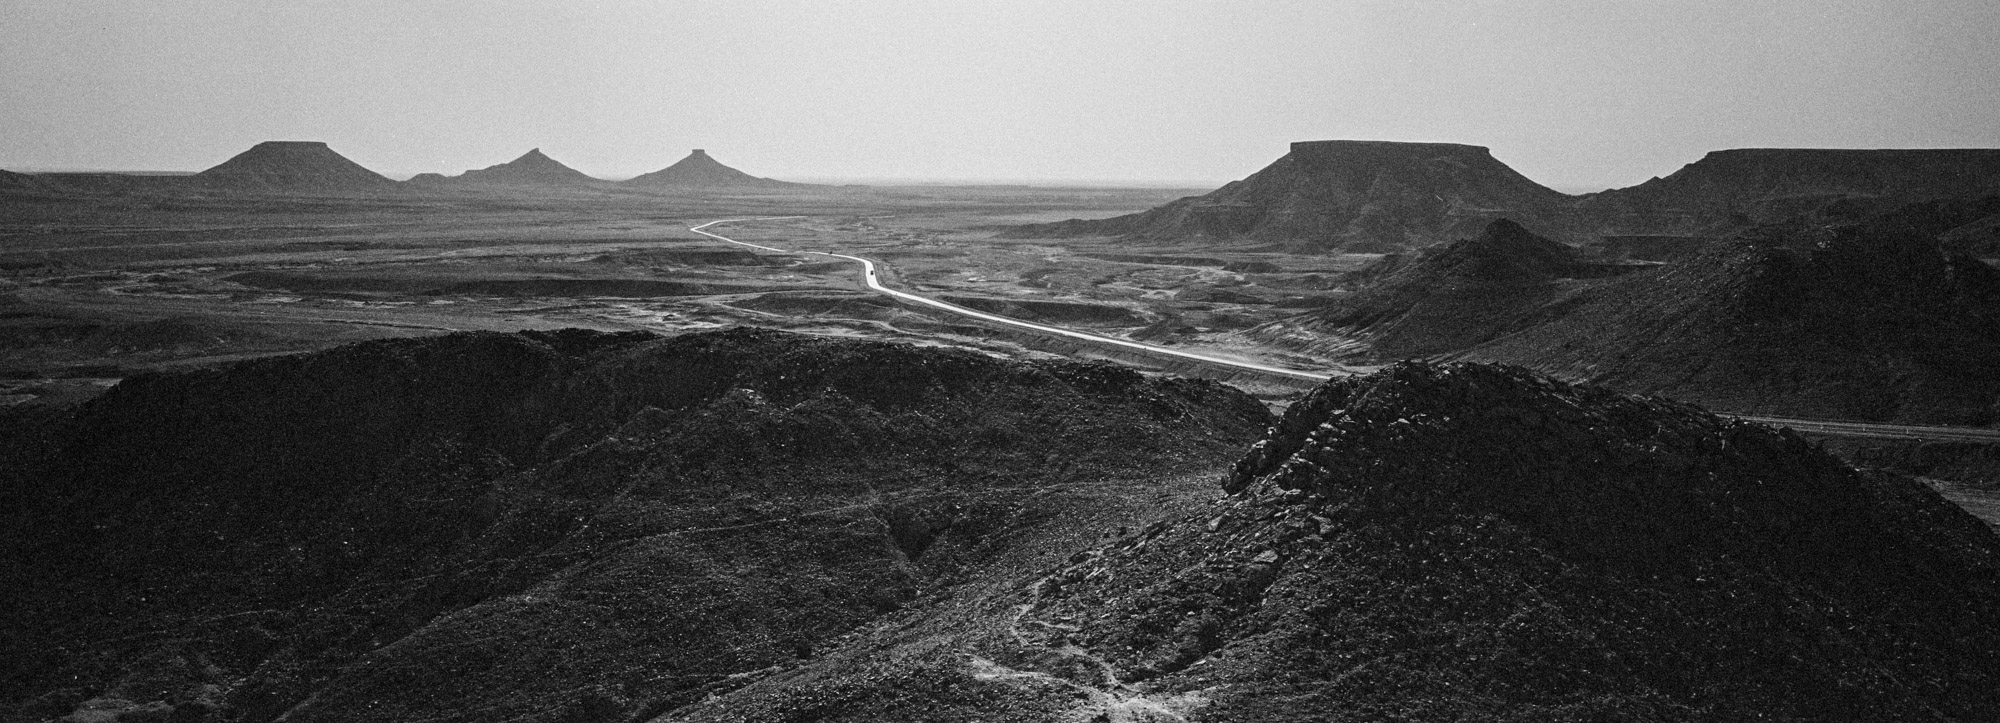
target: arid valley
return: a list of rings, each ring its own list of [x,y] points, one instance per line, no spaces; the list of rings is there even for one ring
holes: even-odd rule
[[[309,3],[4,1],[0,19],[0,723],[1571,723],[2000,721],[2000,95],[2000,5],[1972,0],[1349,2],[653,2]]]

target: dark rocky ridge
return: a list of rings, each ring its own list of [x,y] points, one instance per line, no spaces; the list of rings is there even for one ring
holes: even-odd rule
[[[1650,272],[1596,285],[1542,307],[1531,324],[1459,353],[1464,358],[1518,363],[1569,378],[1607,384],[1631,391],[1664,394],[1722,409],[1790,416],[1985,426],[2000,421],[2000,272],[1968,256],[1945,253],[1939,236],[2000,210],[2000,200],[1917,203],[1862,220],[1830,223],[1812,218],[1758,227],[1707,244],[1695,256]]]
[[[200,182],[215,187],[239,190],[289,192],[332,191],[368,191],[393,188],[396,182],[361,166],[334,151],[323,142],[309,141],[266,141],[194,176]]]
[[[1443,143],[1407,143],[1372,141],[1319,141],[1292,143],[1290,153],[1259,172],[1203,196],[1185,198],[1143,213],[1093,221],[1071,221],[1020,227],[1005,233],[1012,237],[1126,236],[1151,241],[1263,244],[1294,251],[1395,251],[1470,236],[1495,218],[1510,217],[1545,235],[1568,236],[1568,196],[1533,182],[1492,157],[1485,147]]]
[[[0,607],[5,613],[3,721],[38,721],[78,710],[198,721],[625,720],[652,715],[749,681],[737,675],[811,657],[845,633],[913,602],[1042,525],[1088,513],[1094,494],[1153,494],[1160,476],[1203,466],[1248,442],[1268,418],[1255,400],[1216,383],[1150,379],[1103,364],[1005,362],[970,353],[742,330],[664,337],[572,331],[384,341],[187,373],[133,377],[65,419],[30,420],[37,443],[8,449],[0,481]],[[1082,478],[1097,492],[1063,491]]]
[[[1406,363],[1367,377],[1330,381],[1290,408],[1281,423],[1237,465],[1220,508],[1147,529],[1057,571],[1042,584],[1024,626],[1047,649],[1076,645],[1155,698],[1199,692],[1201,720],[1368,720],[1988,720],[2000,715],[2000,541],[1981,523],[1909,479],[1858,473],[1789,433],[1721,419],[1682,404],[1554,383],[1508,367]]]
[[[1663,178],[1656,178],[1636,186],[1597,193],[1580,199],[1577,207],[1610,234],[1663,234],[1702,235],[1750,224],[1776,222],[1836,199],[1864,199],[1892,205],[1917,201],[2000,193],[2000,149],[1783,149],[1755,148],[1715,151]]]
[[[1575,294],[1607,267],[1583,263],[1574,249],[1534,234],[1504,218],[1491,223],[1476,236],[1407,255],[1390,255],[1350,275],[1349,282],[1359,287],[1354,293],[1335,298],[1328,306],[1292,318],[1266,324],[1245,333],[1252,338],[1280,345],[1309,347],[1337,353],[1339,347],[1353,348],[1352,358],[1371,361],[1415,358],[1468,348],[1536,322],[1546,306]]]
[[[722,164],[711,157],[702,149],[694,149],[690,155],[668,167],[626,180],[626,184],[687,189],[793,189],[810,188],[811,184],[801,184],[756,177]]]

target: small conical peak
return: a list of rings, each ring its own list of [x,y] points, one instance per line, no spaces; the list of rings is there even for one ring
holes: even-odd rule
[[[707,164],[720,164],[713,157],[708,155],[704,149],[693,149],[691,153],[682,160],[681,163],[693,162]]]
[[[1575,252],[1563,245],[1535,234],[1515,221],[1503,218],[1489,222],[1478,236],[1458,241],[1431,255],[1431,262],[1458,275],[1496,280],[1526,281],[1547,277],[1563,277],[1574,273]]]
[[[538,148],[534,148],[521,156],[505,165],[512,166],[557,167],[566,167],[545,154]]]

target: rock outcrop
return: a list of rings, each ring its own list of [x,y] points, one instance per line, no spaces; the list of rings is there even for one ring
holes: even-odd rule
[[[1043,581],[1022,626],[1045,647],[1075,646],[1104,662],[1118,679],[1156,699],[1200,695],[1204,720],[1984,720],[2000,714],[2000,541],[1986,526],[1911,479],[1855,472],[1797,436],[1673,403],[1552,382],[1515,368],[1406,363],[1369,376],[1328,382],[1294,405],[1224,482],[1231,494],[1212,511],[1166,523],[1076,559]]]
[[[720,163],[700,149],[694,149],[689,156],[666,168],[629,179],[623,182],[630,185],[687,190],[717,189],[722,190],[788,190],[813,188],[810,184],[794,183],[753,176]]]
[[[196,174],[195,179],[210,187],[233,190],[293,193],[306,192],[366,192],[394,188],[396,182],[361,166],[334,151],[325,142],[307,141],[266,141],[216,166]]]
[[[1491,156],[1485,147],[1455,144],[1360,141],[1293,142],[1290,153],[1259,172],[1203,196],[1182,199],[1143,213],[1091,221],[1073,221],[1017,227],[1004,234],[1011,237],[1123,236],[1142,241],[1223,243],[1310,252],[1340,251],[1377,252],[1406,250],[1471,236],[1496,218],[1511,218],[1541,234],[1571,240],[1570,197],[1531,181]]]

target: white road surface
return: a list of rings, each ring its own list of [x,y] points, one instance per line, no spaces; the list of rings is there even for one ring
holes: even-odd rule
[[[826,252],[789,250],[739,241],[705,230],[714,225],[741,221],[776,220],[802,217],[768,217],[764,218],[719,220],[692,227],[690,231],[733,244],[777,253],[819,255],[859,262],[863,268],[863,281],[870,290],[909,302],[941,309],[964,316],[1043,333],[1137,350],[1151,355],[1179,358],[1209,364],[1249,370],[1312,381],[1320,381],[1346,372],[1301,370],[1270,366],[1241,360],[1199,354],[1058,327],[1043,325],[979,311],[883,286],[879,281],[874,262],[861,257]]]

